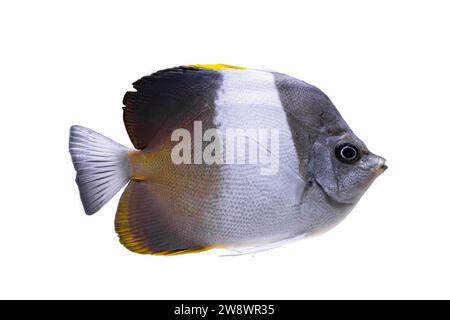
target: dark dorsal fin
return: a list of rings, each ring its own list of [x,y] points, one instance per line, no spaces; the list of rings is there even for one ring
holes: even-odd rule
[[[123,98],[124,121],[127,132],[135,148],[142,149],[156,145],[165,135],[170,134],[173,129],[179,122],[208,108],[213,108],[217,91],[221,85],[222,79],[220,72],[196,67],[178,67],[159,71],[143,78],[133,83],[134,91],[127,92]]]

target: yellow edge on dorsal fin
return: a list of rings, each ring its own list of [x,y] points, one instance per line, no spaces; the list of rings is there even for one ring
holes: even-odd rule
[[[219,71],[224,70],[246,70],[247,68],[239,66],[228,65],[224,64],[196,64],[192,66],[198,68],[202,69],[206,69]]]

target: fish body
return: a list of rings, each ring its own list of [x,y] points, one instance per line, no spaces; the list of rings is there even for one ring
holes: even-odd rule
[[[171,254],[200,251],[216,247],[236,248],[258,246],[300,237],[328,229],[343,219],[350,211],[374,179],[385,170],[385,160],[369,152],[364,143],[353,134],[328,97],[317,88],[304,82],[280,73],[220,65],[197,65],[163,70],[142,78],[133,84],[136,91],[127,92],[124,98],[124,120],[127,131],[136,150],[130,150],[86,128],[74,125],[71,130],[70,149],[77,174],[77,181],[86,213],[93,214],[129,181],[118,206],[115,224],[121,243],[136,253]]]

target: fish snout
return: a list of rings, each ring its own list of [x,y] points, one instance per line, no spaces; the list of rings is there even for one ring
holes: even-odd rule
[[[386,164],[386,159],[382,158],[384,157],[377,156],[377,160],[375,165],[372,169],[372,171],[377,173],[380,174],[384,172],[388,167]]]

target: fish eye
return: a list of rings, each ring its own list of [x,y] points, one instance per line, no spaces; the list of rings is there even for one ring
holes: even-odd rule
[[[338,160],[344,163],[350,164],[355,163],[358,159],[359,161],[360,153],[359,148],[354,145],[349,143],[342,143],[344,144],[337,145],[335,149],[335,154]]]

